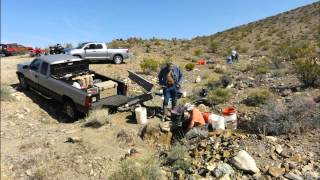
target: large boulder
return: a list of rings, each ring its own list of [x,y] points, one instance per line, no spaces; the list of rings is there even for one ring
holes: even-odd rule
[[[212,173],[213,173],[214,176],[219,178],[220,177],[224,175],[225,174],[226,174],[231,177],[235,175],[235,171],[233,169],[230,165],[226,163],[221,163],[223,164],[220,164],[214,169]]]
[[[233,157],[230,161],[235,167],[246,172],[253,173],[258,173],[259,171],[259,170],[254,159],[253,159],[246,151],[242,150],[238,152],[236,156]]]

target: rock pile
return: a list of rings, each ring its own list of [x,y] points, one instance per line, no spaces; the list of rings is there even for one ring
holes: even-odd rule
[[[166,174],[169,179],[178,179],[182,177],[192,179],[196,178],[215,179],[271,179],[275,178],[286,179],[284,178],[290,179],[319,178],[319,161],[310,159],[308,160],[304,159],[302,154],[295,152],[290,145],[281,144],[283,140],[270,136],[260,136],[233,132],[230,130],[223,131],[207,132],[203,129],[196,128],[187,134],[182,143],[187,149],[190,156],[190,161],[191,167],[186,170],[177,169],[164,165],[163,170],[167,172]],[[264,152],[258,152],[248,148],[248,144],[252,144],[252,146],[258,146],[258,143],[265,144]]]

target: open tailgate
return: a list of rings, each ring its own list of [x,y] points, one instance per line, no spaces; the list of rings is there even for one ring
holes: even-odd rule
[[[150,82],[142,77],[131,71],[127,71],[129,72],[129,78],[140,86],[147,91],[147,92],[137,96],[132,97],[128,97],[123,95],[116,95],[102,99],[96,103],[92,104],[92,106],[93,108],[98,107],[115,107],[126,106],[130,106],[147,101],[152,99],[153,97],[151,93],[151,91],[154,85]]]

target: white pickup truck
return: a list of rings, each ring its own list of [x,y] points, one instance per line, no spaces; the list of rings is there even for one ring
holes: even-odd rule
[[[116,64],[119,64],[123,62],[127,59],[129,58],[129,50],[127,49],[109,49],[105,43],[87,42],[88,43],[83,43],[81,44],[77,47],[73,49],[67,49],[65,50],[65,54],[75,56],[92,61],[103,61],[105,60],[112,61]]]
[[[79,112],[86,113],[91,109],[105,107],[110,108],[129,107],[135,104],[144,102],[152,99],[151,90],[153,88],[153,84],[144,79],[140,76],[130,71],[129,72],[129,78],[146,90],[146,93],[136,96],[131,97],[127,96],[127,84],[119,80],[99,74],[89,69],[89,64],[88,60],[81,59],[70,55],[58,54],[60,55],[52,55],[37,57],[33,61],[20,64],[17,65],[17,75],[20,83],[20,87],[24,90],[31,89],[46,98],[54,99],[63,104],[63,110],[70,120],[77,120]]]

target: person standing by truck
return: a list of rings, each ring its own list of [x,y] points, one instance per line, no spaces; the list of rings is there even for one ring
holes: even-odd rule
[[[177,95],[181,85],[183,79],[183,75],[181,71],[178,66],[174,65],[171,61],[167,62],[166,66],[161,69],[158,76],[159,82],[163,89],[164,100],[163,103],[163,112],[162,121],[165,121],[168,109],[168,104],[171,97],[172,105],[172,109],[176,106],[177,100]]]

